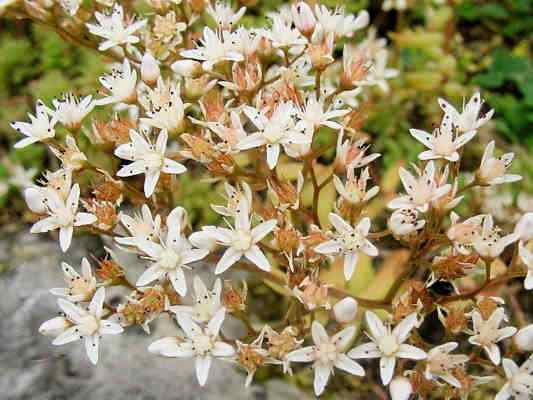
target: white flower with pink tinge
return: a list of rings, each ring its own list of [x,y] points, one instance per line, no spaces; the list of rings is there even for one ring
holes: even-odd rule
[[[506,382],[497,394],[494,400],[506,400],[512,397],[518,400],[527,400],[533,398],[533,378],[532,374],[533,370],[533,356],[530,356],[520,367],[511,359],[505,357],[502,361],[503,368],[505,373]]]
[[[429,208],[429,204],[434,201],[447,194],[453,187],[449,184],[438,186],[435,177],[435,165],[433,161],[427,163],[423,173],[417,169],[418,177],[417,179],[409,172],[405,168],[401,167],[399,171],[400,178],[407,194],[396,198],[388,203],[389,209],[410,208],[415,208],[421,212],[426,212]]]
[[[485,215],[483,220],[482,231],[474,237],[473,244],[474,248],[481,257],[488,259],[493,259],[499,256],[508,245],[518,241],[520,237],[518,233],[513,233],[503,236],[500,233],[500,229],[494,226],[492,215]]]
[[[49,291],[56,296],[67,298],[66,299],[73,302],[81,302],[90,300],[96,290],[97,282],[91,271],[91,267],[88,260],[84,257],[81,263],[81,267],[82,271],[81,275],[65,262],[61,263],[61,267],[63,272],[65,282],[68,287],[66,288],[54,288]]]
[[[59,229],[59,240],[62,251],[66,252],[70,246],[72,239],[74,227],[89,225],[97,221],[96,216],[92,214],[78,211],[80,192],[79,184],[75,184],[71,189],[65,202],[56,191],[48,190],[42,200],[46,207],[48,216],[35,223],[30,230],[31,233],[42,233],[57,229]],[[27,192],[27,195],[40,195],[40,192]],[[31,203],[31,199],[26,200]]]
[[[246,115],[259,131],[251,134],[240,141],[236,146],[241,150],[245,150],[260,147],[266,147],[267,159],[267,163],[270,169],[274,169],[277,165],[282,146],[284,147],[294,144],[309,144],[312,138],[305,134],[305,127],[301,126],[301,131],[297,130],[295,119],[297,112],[292,102],[287,102],[279,104],[270,116],[265,115],[254,108],[248,106],[243,109]]]
[[[457,129],[459,132],[464,133],[477,130],[492,118],[495,110],[491,110],[480,117],[480,113],[483,102],[479,92],[473,95],[466,105],[463,102],[463,110],[460,114],[456,108],[445,100],[441,98],[438,99],[439,105],[446,115],[450,116],[452,127]]]
[[[459,150],[475,136],[476,132],[475,130],[469,131],[461,135],[455,135],[450,123],[446,121],[447,115],[439,128],[434,129],[432,134],[422,130],[416,129],[410,129],[411,135],[420,142],[430,149],[417,155],[420,160],[444,159],[451,162],[455,162],[460,159]]]
[[[314,391],[317,396],[322,394],[330,377],[333,373],[335,367],[356,376],[364,376],[366,371],[356,362],[352,360],[344,353],[346,348],[350,343],[355,333],[355,326],[348,326],[330,338],[324,327],[316,320],[312,322],[311,332],[314,345],[306,347],[293,351],[287,355],[287,359],[291,362],[313,362],[314,376]]]
[[[476,174],[476,182],[482,185],[495,185],[514,182],[521,180],[522,176],[514,174],[506,174],[507,170],[510,166],[514,158],[514,153],[510,152],[506,153],[499,157],[494,157],[495,142],[491,141],[486,147],[481,162],[481,164]]]
[[[58,120],[55,116],[51,116],[47,108],[41,100],[38,100],[36,106],[36,111],[35,116],[28,114],[31,122],[12,122],[11,127],[26,137],[18,141],[14,146],[16,148],[23,148],[37,142],[41,142],[55,137],[55,131],[54,127]]]
[[[232,30],[236,27],[238,22],[246,12],[246,7],[241,7],[236,13],[229,2],[216,1],[213,6],[212,4],[208,3],[206,11],[213,19],[216,23],[217,29],[224,30]]]
[[[472,312],[473,330],[473,334],[469,339],[469,343],[482,347],[489,358],[494,365],[500,365],[501,353],[497,343],[516,334],[517,329],[511,326],[502,328],[500,328],[500,324],[505,320],[505,310],[501,307],[497,307],[488,319],[484,320],[482,316],[477,310]]]
[[[332,254],[341,254],[344,258],[344,275],[346,280],[350,280],[357,266],[358,256],[361,251],[370,256],[374,257],[378,255],[378,250],[367,238],[371,224],[370,218],[366,217],[359,222],[357,226],[353,227],[338,215],[334,213],[329,213],[329,220],[336,231],[331,240],[321,243],[313,249],[316,253],[329,255]]]
[[[461,384],[457,378],[452,373],[455,368],[462,366],[469,361],[469,357],[462,354],[449,354],[458,347],[458,343],[454,342],[449,342],[433,348],[428,352],[427,356],[425,374],[426,379],[436,381],[440,379],[445,382],[457,388],[461,388]]]
[[[147,198],[153,194],[161,173],[174,174],[180,174],[186,172],[186,167],[176,161],[165,156],[167,145],[168,135],[166,130],[161,130],[154,145],[148,139],[134,130],[130,130],[129,134],[131,142],[123,144],[116,148],[114,153],[117,157],[133,162],[124,166],[117,172],[117,176],[122,177],[127,177],[141,174],[145,174],[144,193]]]
[[[393,377],[397,358],[402,358],[416,360],[421,360],[426,358],[427,354],[422,350],[414,346],[404,343],[407,339],[411,331],[418,323],[416,313],[413,313],[404,318],[393,330],[390,325],[385,326],[376,314],[368,310],[365,314],[366,323],[369,330],[369,336],[372,342],[366,343],[356,347],[348,352],[348,357],[355,359],[380,358],[380,374],[383,385],[388,385]]]
[[[481,225],[485,215],[478,215],[467,219],[463,221],[460,221],[460,216],[456,213],[452,211],[450,214],[451,224],[445,235],[452,241],[455,250],[464,255],[470,254],[470,249],[473,245],[474,241],[481,232]]]
[[[58,299],[58,305],[65,314],[65,318],[71,326],[66,329],[55,338],[52,343],[54,345],[61,345],[84,339],[85,341],[85,348],[90,361],[94,364],[97,364],[99,356],[99,345],[102,335],[116,335],[122,333],[123,329],[119,324],[106,319],[102,319],[104,312],[103,306],[105,297],[105,288],[101,287],[95,293],[87,309],[82,308],[70,302],[63,299]],[[51,320],[43,323],[40,330],[46,332],[45,328]],[[52,320],[56,321],[57,317]]]
[[[194,322],[189,314],[183,313],[177,313],[177,322],[184,332],[186,336],[185,338],[177,337],[166,337],[156,341],[149,346],[148,350],[152,353],[158,354],[166,357],[185,358],[195,358],[196,375],[200,385],[204,386],[207,380],[213,357],[226,360],[235,355],[235,350],[231,345],[220,340],[219,335],[220,329],[225,317],[225,309],[221,308],[213,317],[204,328],[201,327]]]

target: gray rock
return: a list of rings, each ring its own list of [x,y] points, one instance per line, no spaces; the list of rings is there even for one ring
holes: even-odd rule
[[[206,387],[202,388],[197,384],[192,362],[158,357],[148,353],[147,346],[156,339],[175,332],[175,325],[168,318],[161,318],[152,324],[152,335],[146,335],[141,329],[131,328],[121,335],[104,337],[101,348],[99,364],[95,367],[88,362],[83,346],[79,343],[56,347],[52,346],[50,338],[41,336],[38,332],[39,324],[57,314],[56,299],[48,292],[49,288],[62,286],[62,276],[59,264],[64,260],[78,268],[82,257],[88,254],[88,250],[101,248],[97,242],[80,237],[75,238],[73,246],[65,256],[59,252],[57,243],[35,235],[19,234],[0,240],[0,262],[7,263],[7,269],[0,276],[0,290],[2,301],[0,308],[0,398],[8,400],[30,399],[35,400],[59,399],[80,400],[96,399],[131,400],[200,400],[305,399],[301,392],[282,381],[273,381],[264,386],[256,385],[249,389],[243,388],[244,376],[232,364],[214,361]],[[125,262],[134,280],[142,268],[134,257],[126,257]]]

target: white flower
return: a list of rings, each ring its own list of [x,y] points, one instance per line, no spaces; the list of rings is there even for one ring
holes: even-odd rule
[[[207,27],[205,27],[203,31],[203,37],[200,41],[201,47],[191,50],[182,50],[180,53],[182,57],[195,60],[202,61],[202,66],[205,71],[211,71],[216,64],[225,61],[233,61],[238,62],[243,60],[243,56],[236,52],[228,49],[228,43],[225,43],[221,35]]]
[[[329,220],[335,229],[336,233],[331,240],[322,243],[315,247],[314,251],[320,254],[341,254],[344,258],[344,274],[346,281],[351,278],[356,268],[359,254],[361,252],[373,257],[378,255],[378,249],[366,238],[369,232],[371,222],[368,217],[361,219],[357,226],[353,227],[338,215],[334,213],[329,213]]]
[[[349,344],[355,333],[355,326],[349,326],[334,335],[330,338],[324,328],[316,319],[312,324],[311,328],[312,338],[315,345],[302,348],[291,352],[287,357],[290,362],[313,362],[314,376],[314,391],[317,396],[323,393],[325,387],[335,367],[356,376],[364,376],[366,371],[356,362],[347,357],[345,353],[345,349]]]
[[[146,83],[150,85],[156,83],[156,82],[160,76],[160,69],[158,61],[155,58],[149,51],[146,51],[142,58],[141,63],[140,72],[141,70],[141,79]]]
[[[239,153],[238,143],[245,138],[246,138],[247,134],[243,127],[240,117],[235,111],[230,111],[230,122],[226,125],[216,121],[210,121],[206,123],[201,122],[219,137],[221,141],[216,144],[216,148],[223,152],[232,153]],[[198,120],[191,118],[192,123],[200,122]]]
[[[391,380],[389,385],[389,389],[391,400],[408,400],[413,392],[413,388],[411,383],[409,379],[402,376],[398,376]]]
[[[513,342],[520,351],[526,351],[530,352],[533,351],[533,324],[530,324],[519,330],[518,331],[513,338]]]
[[[522,215],[519,220],[516,224],[514,232],[520,235],[520,240],[526,242],[533,239],[533,212],[529,212]]]
[[[312,130],[315,131],[322,126],[325,126],[337,130],[343,127],[337,122],[331,120],[345,115],[351,111],[349,109],[333,110],[328,110],[324,111],[324,101],[321,99],[317,99],[315,91],[307,96],[305,103],[299,111],[299,118],[311,127]]]
[[[76,97],[71,93],[67,93],[60,98],[51,100],[55,110],[48,109],[49,114],[56,120],[62,124],[68,129],[75,130],[79,128],[83,119],[93,110],[95,103],[90,95],[80,98]]]
[[[198,261],[205,257],[210,252],[206,249],[194,249],[188,240],[182,233],[182,225],[184,210],[180,207],[176,207],[167,218],[167,231],[165,239],[158,243],[150,241],[144,241],[139,243],[139,249],[144,252],[153,263],[149,268],[144,271],[137,281],[136,286],[144,286],[151,282],[164,278],[168,278],[176,291],[181,296],[186,295],[187,291],[184,269],[189,268],[188,264]]]
[[[380,373],[381,379],[384,385],[388,385],[393,376],[397,358],[403,358],[415,360],[421,360],[426,358],[426,353],[422,350],[414,346],[404,343],[407,339],[411,331],[417,324],[417,317],[415,312],[405,317],[392,331],[389,325],[385,326],[378,316],[370,311],[366,311],[365,316],[371,342],[360,345],[348,352],[348,356],[355,359],[376,358],[380,358]]]
[[[194,78],[200,76],[203,72],[201,63],[197,61],[192,60],[188,60],[179,60],[173,63],[171,66],[172,71],[176,73],[177,75],[189,78]]]
[[[227,202],[227,206],[215,205],[211,205],[211,208],[217,213],[223,216],[236,218],[239,212],[249,213],[252,207],[252,192],[250,186],[245,182],[241,182],[242,190],[240,190],[226,182],[225,181],[224,186]]]
[[[379,187],[375,186],[367,190],[367,183],[370,178],[369,168],[365,168],[361,173],[359,177],[355,177],[355,168],[349,166],[347,169],[347,180],[345,185],[338,176],[334,175],[333,180],[334,185],[339,195],[346,201],[351,204],[356,205],[367,202],[377,195],[379,191]]]
[[[427,163],[423,173],[417,169],[418,179],[416,178],[403,167],[399,168],[399,175],[407,195],[401,196],[389,202],[388,207],[392,209],[405,208],[415,208],[422,212],[426,212],[429,208],[429,204],[448,193],[452,189],[449,183],[438,187],[435,177],[435,165],[433,161]]]
[[[208,323],[205,328],[202,328],[194,322],[188,314],[180,313],[177,314],[177,322],[185,333],[186,338],[172,337],[167,337],[156,341],[148,347],[149,351],[166,357],[187,358],[195,358],[196,370],[196,375],[200,385],[204,386],[207,380],[209,371],[213,357],[223,359],[227,359],[235,354],[234,348],[229,344],[224,342],[219,339],[219,332],[225,317],[225,309],[221,308]]]
[[[219,310],[222,307],[220,298],[222,289],[222,284],[220,279],[216,279],[211,291],[208,290],[199,276],[195,276],[193,280],[193,285],[195,297],[193,304],[190,306],[182,305],[170,306],[169,310],[175,313],[189,313],[195,322],[203,323],[207,323]]]
[[[76,140],[70,135],[66,135],[65,142],[66,146],[60,149],[51,146],[51,150],[57,158],[61,160],[62,165],[65,170],[76,171],[80,170],[84,165],[87,160],[87,158],[84,153],[80,151],[79,147],[77,145]]]
[[[525,245],[521,241],[519,244],[519,255],[522,261],[527,268],[527,274],[524,281],[524,287],[527,291],[533,289],[533,252],[529,251]]]
[[[491,141],[486,147],[481,162],[481,164],[477,172],[476,177],[477,183],[484,185],[495,185],[514,182],[518,181],[522,179],[521,175],[507,174],[505,173],[511,164],[515,154],[511,152],[496,158],[493,155],[495,146],[495,142]]]
[[[39,328],[39,333],[45,336],[56,337],[63,333],[72,326],[72,323],[66,318],[62,316],[57,317],[53,318],[42,323]]]
[[[382,9],[385,11],[389,11],[393,9],[399,10],[403,10],[407,9],[407,0],[385,0],[382,5]]]
[[[303,37],[298,29],[292,28],[291,24],[283,20],[283,19],[276,15],[277,16],[271,16],[272,22],[272,26],[269,30],[265,30],[263,34],[272,41],[272,45],[276,48],[286,49],[295,47],[304,46],[308,41]]]
[[[232,8],[230,3],[223,2],[216,0],[214,6],[209,3],[206,9],[207,13],[211,16],[216,23],[217,29],[226,30],[232,30],[236,27],[238,22],[246,12],[246,7],[241,7],[236,13]]]
[[[66,200],[61,199],[57,192],[53,191],[47,191],[44,200],[47,210],[48,216],[34,224],[29,232],[34,233],[42,233],[57,229],[59,229],[59,240],[62,251],[65,252],[70,246],[74,229],[74,227],[89,225],[96,222],[97,218],[92,214],[78,211],[80,192],[79,184],[75,184],[71,189]]]
[[[148,88],[146,93],[140,97],[139,101],[143,106],[146,111],[146,117],[140,118],[141,123],[163,130],[167,130],[170,133],[179,133],[184,129],[185,121],[185,110],[191,105],[183,102],[180,96],[180,86],[171,82],[165,83],[161,76],[157,81],[157,86],[153,89]]]
[[[95,293],[87,309],[82,308],[70,302],[63,299],[58,299],[58,305],[65,314],[66,318],[73,325],[57,336],[52,343],[54,345],[61,345],[73,342],[81,339],[85,339],[85,348],[89,359],[94,365],[98,362],[100,338],[104,335],[115,335],[123,332],[123,328],[118,324],[109,320],[102,319],[103,313],[103,307],[105,296],[105,288],[101,287]],[[51,320],[46,323],[50,323]]]
[[[66,288],[54,288],[49,291],[56,296],[67,298],[66,299],[74,303],[78,302],[89,301],[96,290],[97,285],[96,278],[92,275],[91,267],[88,260],[84,257],[81,263],[82,272],[81,275],[77,272],[68,264],[64,262],[60,263],[64,276],[65,283],[69,286]]]
[[[455,162],[459,160],[460,156],[458,150],[468,142],[475,136],[476,132],[475,130],[469,131],[461,135],[455,135],[451,126],[451,124],[442,122],[441,127],[433,130],[433,134],[430,134],[422,130],[414,129],[410,129],[411,135],[420,142],[430,149],[417,155],[420,160],[446,159],[451,162]]]
[[[105,39],[101,44],[100,42],[98,49],[101,51],[105,51],[111,48],[125,44],[134,44],[140,41],[139,37],[134,35],[136,31],[145,26],[148,20],[135,21],[125,21],[123,8],[119,3],[115,3],[112,10],[111,14],[107,14],[96,11],[94,14],[98,24],[87,23],[86,25],[90,33]]]
[[[401,208],[394,211],[389,219],[388,224],[389,229],[393,232],[394,235],[401,236],[408,235],[419,230],[425,226],[426,221],[423,219],[419,219],[419,212],[414,208]]]
[[[483,102],[479,92],[473,95],[466,105],[463,102],[463,110],[460,114],[456,108],[445,100],[441,98],[438,99],[439,104],[445,114],[450,116],[452,125],[453,127],[458,129],[462,133],[473,131],[478,129],[492,118],[495,110],[491,110],[480,118],[479,116]]]
[[[492,215],[485,215],[483,220],[482,231],[474,238],[473,245],[475,250],[482,258],[493,259],[499,256],[508,245],[515,242],[519,239],[519,235],[515,233],[509,234],[505,236],[501,237],[499,228],[494,227]]]
[[[55,137],[55,131],[54,127],[58,120],[54,116],[50,116],[47,110],[47,108],[41,100],[38,100],[36,106],[36,111],[35,116],[28,114],[30,121],[29,123],[25,122],[12,122],[11,127],[26,137],[18,141],[14,146],[16,148],[23,148],[31,144],[49,139]]]
[[[115,149],[114,153],[117,157],[134,162],[123,167],[117,172],[117,176],[122,177],[126,177],[145,173],[144,193],[147,198],[153,194],[161,173],[174,174],[180,174],[185,172],[186,168],[181,164],[169,158],[165,157],[168,135],[166,130],[161,130],[158,135],[155,145],[151,143],[148,139],[134,130],[130,130],[129,134],[131,142],[121,145]]]
[[[450,214],[451,224],[446,233],[446,235],[453,243],[455,250],[462,254],[466,255],[470,254],[470,248],[473,244],[475,240],[481,232],[481,225],[485,215],[479,215],[472,217],[460,222],[460,216],[452,211]]]
[[[137,79],[137,73],[135,69],[132,69],[130,64],[127,58],[125,58],[122,64],[113,66],[110,74],[103,75],[99,78],[99,82],[104,86],[109,93],[106,97],[94,101],[96,105],[106,105],[114,103],[130,103],[136,100],[137,95],[136,91]]]
[[[54,172],[45,172],[45,178],[41,183],[45,186],[35,186],[29,187],[24,190],[24,198],[29,209],[33,212],[39,214],[45,214],[47,211],[46,200],[48,192],[56,192],[56,196],[65,202],[70,192],[72,184],[72,171],[63,169],[60,169]]]
[[[455,378],[452,372],[456,368],[465,364],[469,359],[469,357],[461,354],[457,355],[448,354],[459,346],[457,342],[449,342],[438,346],[430,350],[427,355],[425,374],[426,379],[430,380],[435,379],[433,380],[441,379],[447,383],[457,388],[461,388],[461,384],[457,378]]]
[[[325,6],[316,4],[315,9],[316,19],[327,33],[334,33],[338,37],[352,37],[355,31],[364,28],[368,25],[370,17],[367,11],[365,10],[360,11],[357,17],[351,14],[345,16],[343,7],[337,7],[335,10],[331,11]]]
[[[115,239],[120,245],[139,247],[139,245],[145,241],[153,240],[159,237],[161,230],[161,219],[159,215],[153,217],[148,205],[144,204],[141,208],[141,215],[137,214],[132,217],[120,212],[119,219],[131,236],[127,237],[115,237]]]
[[[497,394],[494,400],[506,400],[512,397],[518,400],[526,400],[533,397],[533,356],[530,356],[520,367],[511,359],[505,358],[501,361],[505,372],[506,382]]]
[[[279,104],[270,117],[257,111],[255,108],[248,106],[244,108],[244,112],[259,131],[251,134],[239,142],[237,147],[242,150],[265,146],[267,151],[267,163],[270,169],[274,169],[278,162],[281,146],[285,147],[291,144],[309,144],[311,139],[303,133],[296,131],[294,118],[296,111],[291,101]]]
[[[338,136],[336,147],[336,155],[335,164],[343,169],[356,168],[361,168],[367,165],[381,156],[381,154],[377,153],[366,155],[366,153],[370,146],[366,144],[364,140],[359,140],[355,142],[350,139],[344,141],[344,130],[341,129]]]
[[[482,347],[493,364],[499,365],[501,357],[499,348],[497,343],[514,335],[517,330],[515,327],[507,327],[501,328],[499,327],[502,321],[506,318],[504,309],[502,307],[498,307],[493,312],[489,319],[485,320],[477,310],[473,311],[472,316],[474,335],[469,338],[469,342],[475,345]]]
[[[345,297],[345,298],[336,303],[333,307],[334,316],[337,322],[344,324],[350,323],[354,321],[357,313],[358,305],[357,301],[351,297]]]
[[[360,82],[360,84],[371,85],[375,85],[379,87],[384,93],[388,93],[390,89],[389,85],[387,80],[397,77],[400,71],[391,68],[387,68],[388,52],[386,49],[381,49],[376,52],[374,62],[371,67],[370,72],[367,77],[365,81]]]
[[[270,263],[257,244],[274,229],[278,220],[272,219],[262,223],[251,229],[250,216],[246,205],[236,211],[235,224],[235,228],[229,228],[211,227],[208,231],[206,227],[205,234],[216,239],[219,244],[228,248],[218,262],[215,269],[215,274],[221,274],[242,258],[243,256],[263,271],[270,271],[271,267]]]

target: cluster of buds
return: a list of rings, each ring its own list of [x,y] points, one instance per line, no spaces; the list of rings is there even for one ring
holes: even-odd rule
[[[14,147],[47,146],[62,166],[25,191],[25,199],[35,218],[33,234],[59,230],[60,248],[66,253],[76,232],[111,237],[110,257],[99,261],[94,276],[88,259],[82,261],[81,273],[62,263],[66,287],[52,290],[63,313],[40,326],[57,346],[84,339],[90,361],[98,362],[100,337],[140,325],[149,333],[150,322],[165,314],[176,321],[176,335],[155,340],[147,349],[158,356],[194,359],[199,384],[205,385],[214,358],[235,363],[248,373],[244,385],[250,385],[257,369],[281,367],[282,374],[300,374],[308,365],[314,370],[314,394],[323,394],[335,369],[342,371],[336,385],[354,389],[353,379],[376,381],[360,387],[388,386],[393,399],[407,399],[414,392],[466,397],[484,383],[499,384],[498,400],[533,396],[532,357],[519,367],[514,362],[533,349],[532,325],[518,329],[510,325],[515,299],[506,306],[506,297],[516,292],[502,290],[511,279],[523,277],[525,289],[533,289],[533,213],[523,214],[514,229],[468,206],[468,190],[519,181],[521,176],[508,173],[514,154],[495,155],[495,141],[489,142],[473,179],[461,180],[463,148],[480,137],[477,133],[491,118],[494,111],[484,112],[482,96],[476,92],[460,111],[442,98],[438,102],[443,112],[441,124],[430,133],[411,128],[411,136],[426,147],[415,164],[397,170],[404,191],[393,196],[380,179],[380,154],[370,151],[370,137],[362,131],[366,105],[379,100],[398,71],[387,67],[387,45],[372,29],[360,43],[353,38],[371,22],[365,10],[355,15],[299,1],[270,14],[268,26],[249,28],[238,25],[247,8],[233,9],[230,3],[184,0],[180,1],[149,1],[151,12],[138,19],[130,3],[20,2],[9,5],[36,21],[44,23],[116,60],[100,79],[102,91],[80,98],[68,93],[48,106],[39,100],[30,121],[11,124],[23,137]],[[210,205],[217,217],[211,225],[194,225],[174,195],[184,177],[205,178],[223,189],[220,202]],[[235,278],[260,278],[262,292],[284,297],[286,311],[254,315],[258,295],[235,282]],[[135,255],[148,267],[130,283],[131,273],[113,254],[120,251]],[[121,285],[131,292],[117,308],[105,302],[105,287]],[[239,320],[247,332],[239,336],[222,330],[226,317]],[[429,340],[423,329],[426,324],[444,333],[439,341]],[[387,292],[357,297],[359,284]],[[367,281],[373,267],[385,259],[374,283]],[[401,246],[408,255],[402,263],[392,255]],[[91,111],[99,110],[99,119],[88,122]],[[197,270],[201,261],[205,266],[201,279]],[[68,33],[57,19],[70,23]],[[342,46],[341,57],[333,51]]]

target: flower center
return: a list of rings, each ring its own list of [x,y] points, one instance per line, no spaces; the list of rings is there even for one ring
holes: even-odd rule
[[[246,251],[247,250],[251,247],[252,243],[252,237],[250,233],[250,232],[239,230],[241,231],[238,231],[235,239],[233,242],[233,247],[238,250],[242,251]]]
[[[213,341],[211,337],[207,335],[198,335],[193,337],[193,349],[196,353],[200,355],[204,355],[209,352],[211,351],[211,350],[214,346]]]
[[[317,360],[324,364],[328,364],[332,363],[336,360],[337,356],[337,350],[336,346],[332,343],[327,342],[317,345],[316,349],[317,355]]]
[[[438,136],[434,136],[433,141],[434,150],[437,154],[445,156],[450,155],[455,151],[451,135],[445,133],[443,134],[439,134]]]
[[[161,267],[165,269],[172,270],[179,266],[181,261],[181,259],[180,255],[168,248],[166,249],[165,249],[161,255],[160,262]]]
[[[77,326],[81,334],[89,336],[92,335],[98,331],[100,323],[99,322],[93,315],[88,315],[82,318],[81,319],[81,323]]]
[[[387,356],[391,356],[393,355],[398,351],[399,347],[396,337],[390,334],[386,334],[383,338],[382,337],[379,343],[379,348],[382,353]]]

